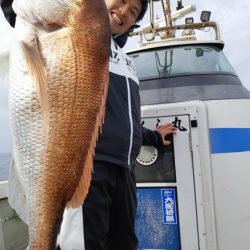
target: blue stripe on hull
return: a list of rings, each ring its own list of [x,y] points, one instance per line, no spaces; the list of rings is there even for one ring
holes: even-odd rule
[[[241,152],[250,151],[250,128],[212,128],[214,129],[210,129],[210,134],[211,152],[212,154],[225,153]]]

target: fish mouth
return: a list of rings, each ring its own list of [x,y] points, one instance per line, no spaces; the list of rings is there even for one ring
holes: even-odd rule
[[[117,13],[113,12],[111,12],[111,16],[115,23],[116,24],[122,26],[123,25],[123,21],[122,20],[120,16],[119,18],[119,15]]]

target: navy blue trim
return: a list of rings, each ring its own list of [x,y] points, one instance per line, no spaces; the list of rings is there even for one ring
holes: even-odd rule
[[[213,154],[224,153],[228,153],[241,152],[250,151],[250,128],[212,128],[211,130],[210,128],[210,133],[211,153]]]
[[[173,76],[162,78],[153,79],[147,80],[140,80],[140,90],[152,90],[166,88],[181,87],[198,86],[219,85],[233,85],[242,86],[242,84],[238,76],[235,75],[231,73],[219,73],[197,74],[194,73],[191,75],[186,74]]]
[[[152,90],[140,90],[141,101],[141,105],[148,105],[161,104],[183,102],[188,101],[199,100],[203,101],[214,100],[238,99],[250,99],[250,91],[244,87],[239,85],[230,85],[224,84],[226,85],[214,85],[194,86],[178,87],[168,88],[164,88]]]

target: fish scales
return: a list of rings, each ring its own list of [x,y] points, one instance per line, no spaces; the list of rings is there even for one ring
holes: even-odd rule
[[[100,127],[103,121],[108,80],[108,64],[110,48],[110,30],[108,16],[105,3],[101,0],[84,0],[80,1],[71,1],[76,5],[68,5],[76,9],[68,14],[71,16],[62,28],[50,31],[41,29],[41,24],[35,29],[43,62],[45,66],[45,71],[47,107],[43,110],[39,90],[34,83],[34,77],[29,74],[30,69],[20,49],[20,45],[16,45],[11,54],[11,72],[10,103],[14,150],[14,159],[15,163],[12,167],[9,186],[10,200],[14,207],[16,206],[12,193],[19,184],[23,192],[24,213],[23,208],[17,207],[20,212],[29,225],[29,249],[44,250],[55,249],[56,240],[60,227],[65,206],[76,207],[82,204],[87,193],[90,182],[94,149]],[[44,111],[47,112],[48,121],[46,130],[43,122],[45,118]],[[17,23],[17,29],[22,25]]]

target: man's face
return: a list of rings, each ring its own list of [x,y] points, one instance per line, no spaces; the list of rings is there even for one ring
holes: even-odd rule
[[[113,35],[114,35],[126,32],[136,21],[140,13],[142,7],[141,4],[141,0],[105,0],[107,6],[111,28],[111,31]]]

